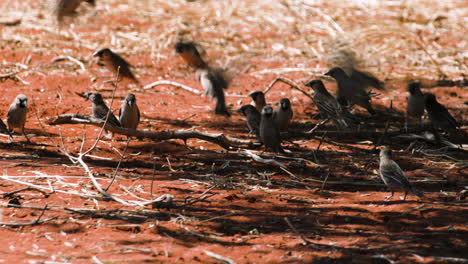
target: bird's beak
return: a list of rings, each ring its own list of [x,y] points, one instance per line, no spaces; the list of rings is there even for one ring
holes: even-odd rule
[[[129,104],[127,105],[132,106],[133,105],[133,101],[131,100],[130,100],[126,102]]]
[[[323,75],[331,76],[331,73],[332,72],[328,71]]]
[[[27,100],[21,100],[20,103],[21,108],[22,107],[26,107],[27,105]]]
[[[312,81],[305,84],[304,85],[308,87],[312,87],[312,82]]]
[[[93,52],[93,57],[100,57],[100,50],[96,51],[94,54]]]

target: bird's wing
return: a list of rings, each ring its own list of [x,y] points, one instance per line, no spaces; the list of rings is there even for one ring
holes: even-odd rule
[[[215,95],[214,91],[214,87],[213,83],[210,78],[208,74],[209,73],[202,73],[199,75],[199,79],[204,90],[206,95],[211,96],[209,97],[214,97]]]
[[[397,163],[392,160],[389,161],[389,162],[380,168],[380,171],[383,177],[387,180],[387,184],[392,185],[398,186],[401,188],[407,189],[411,189],[410,183],[409,182],[406,176]]]
[[[315,103],[319,109],[319,111],[321,111],[328,115],[329,117],[334,118],[338,116],[339,114],[340,107],[337,101],[332,97],[320,96],[321,97],[314,98]]]
[[[208,77],[212,82],[215,88],[227,89],[229,84],[226,79],[224,75],[224,71],[221,69],[213,69],[209,71],[208,76]]]
[[[355,69],[352,71],[351,78],[363,84],[365,85],[363,86],[371,86],[379,90],[384,90],[385,88],[383,82],[382,82],[375,77],[368,73],[366,73]]]

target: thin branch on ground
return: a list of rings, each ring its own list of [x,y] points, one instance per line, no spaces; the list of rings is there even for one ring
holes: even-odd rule
[[[30,186],[17,190],[5,193],[3,193],[3,197],[6,198],[15,194],[25,191],[35,191],[39,192],[44,195],[45,198],[49,197],[50,193],[48,193],[40,189],[33,187]]]
[[[313,96],[312,96],[308,93],[302,89],[293,81],[284,77],[277,77],[264,89],[263,93],[265,94],[270,90],[273,88],[274,84],[275,84],[278,82],[282,82],[288,84],[290,87],[299,91],[308,97],[312,100],[313,100]]]
[[[147,138],[158,141],[173,139],[180,139],[185,140],[195,138],[207,141],[218,145],[227,150],[230,150],[240,148],[249,148],[254,145],[252,141],[227,137],[223,134],[211,134],[194,131],[181,130],[179,131],[170,131],[154,132],[130,129],[126,129],[121,127],[115,127],[110,124],[105,124],[103,120],[86,115],[76,114],[67,114],[54,117],[48,119],[47,124],[52,125],[75,124],[82,124],[93,125],[99,127],[103,127],[107,130],[114,133],[129,136],[141,138]]]
[[[214,258],[227,264],[236,264],[236,262],[228,258],[212,252],[207,250],[205,250],[204,253],[209,256]]]
[[[203,93],[196,89],[190,87],[176,82],[165,80],[160,80],[147,85],[143,87],[143,90],[148,90],[160,85],[168,85],[183,89],[197,95],[199,95]]]
[[[55,219],[59,217],[57,216],[56,216],[42,220],[41,219],[45,212],[48,208],[48,205],[46,205],[43,209],[40,215],[34,220],[30,222],[22,223],[6,223],[0,222],[0,226],[11,226],[15,227],[26,226],[32,226],[41,224]]]

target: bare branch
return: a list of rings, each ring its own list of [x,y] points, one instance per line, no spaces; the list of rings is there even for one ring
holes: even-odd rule
[[[176,82],[165,80],[160,80],[147,85],[143,87],[144,90],[148,90],[151,89],[156,86],[161,85],[168,85],[183,89],[192,93],[199,95],[202,93],[198,90],[182,84]]]
[[[93,125],[99,127],[103,127],[107,130],[117,134],[141,138],[147,138],[159,141],[171,139],[179,139],[186,140],[191,138],[195,138],[207,141],[218,145],[227,150],[230,150],[238,148],[248,148],[254,146],[253,142],[224,136],[224,134],[211,134],[194,131],[169,131],[155,132],[145,131],[115,127],[110,124],[104,124],[104,120],[85,115],[77,114],[66,114],[64,115],[56,116],[48,119],[46,123],[50,125],[77,124],[82,124]]]

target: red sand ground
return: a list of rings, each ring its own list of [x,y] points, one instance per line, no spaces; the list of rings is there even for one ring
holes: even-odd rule
[[[28,55],[32,55],[29,67],[41,65],[41,69],[22,77],[29,85],[8,79],[0,83],[1,94],[0,113],[5,118],[9,104],[19,92],[31,98],[27,129],[33,144],[28,144],[18,135],[11,144],[5,136],[0,139],[0,166],[4,176],[57,190],[47,195],[32,191],[21,192],[17,197],[24,208],[9,208],[10,199],[3,199],[1,222],[26,222],[35,220],[42,211],[26,207],[49,207],[42,219],[58,217],[40,225],[20,227],[1,227],[0,232],[0,261],[8,263],[223,263],[205,254],[210,251],[240,263],[390,263],[385,258],[402,263],[455,263],[455,258],[467,260],[468,214],[465,198],[457,199],[466,184],[466,168],[442,155],[431,157],[396,150],[395,158],[418,188],[427,194],[423,200],[409,194],[405,203],[398,192],[390,202],[383,201],[388,192],[377,176],[378,152],[366,153],[377,139],[330,137],[317,148],[323,133],[311,138],[293,138],[283,144],[292,155],[310,161],[282,160],[294,177],[274,165],[265,165],[200,140],[154,142],[147,140],[132,140],[118,174],[117,180],[109,191],[120,198],[134,200],[122,187],[143,198],[149,199],[152,181],[154,197],[171,193],[180,205],[184,199],[197,197],[208,189],[213,196],[204,201],[179,209],[134,208],[98,198],[93,199],[62,192],[96,193],[83,169],[60,152],[60,132],[68,152],[75,154],[79,151],[84,130],[86,134],[85,148],[92,146],[99,129],[91,126],[69,125],[52,127],[45,124],[46,118],[65,113],[90,113],[90,103],[74,94],[98,89],[109,99],[113,87],[102,84],[109,74],[93,64],[90,71],[80,71],[76,65],[65,62],[49,64],[50,60],[61,53],[42,54],[26,43],[5,41],[0,52],[2,60],[8,62],[22,62]],[[135,92],[143,116],[139,129],[157,131],[188,129],[225,134],[237,138],[248,138],[244,119],[236,113],[230,118],[215,116],[210,111],[213,105],[210,100],[169,86],[159,86],[146,92]],[[137,74],[144,85],[155,80],[157,76],[201,89],[190,70],[169,50],[156,64],[145,54],[127,57],[137,68]],[[227,100],[233,110],[250,101],[246,96],[251,90],[263,90],[277,75],[271,74],[254,77],[248,73],[259,70],[305,63],[296,57],[279,62],[254,61],[248,71],[235,77],[227,93],[244,97],[228,96]],[[103,140],[85,161],[104,187],[108,184],[125,146],[124,137],[117,136],[117,141]],[[402,126],[405,97],[404,83],[390,80],[388,86],[395,89],[384,92],[372,101],[380,113],[374,124],[383,132],[386,120],[391,120],[391,128]],[[283,84],[277,84],[267,95],[268,102],[276,102],[283,97],[289,97],[293,103],[295,113],[292,130],[309,130],[319,121],[311,118],[317,110],[307,97]],[[465,124],[468,111],[465,89],[456,87],[436,87],[431,89],[461,122]],[[76,58],[87,58],[94,50],[67,45],[71,40],[46,31],[23,29],[20,23],[13,31],[19,34],[34,34],[66,49]],[[412,141],[384,137],[384,143],[403,151]],[[125,19],[103,14],[94,24],[105,23],[112,28]],[[117,108],[132,86],[123,83],[117,91],[113,108]],[[0,183],[2,192],[14,191],[26,186],[3,179]],[[285,223],[285,216],[307,240],[317,244],[305,245],[299,236]],[[308,73],[290,73],[285,76],[300,83],[308,77]],[[94,216],[75,213],[65,208],[97,210]],[[452,151],[447,153],[459,160],[466,160],[466,154]],[[93,27],[77,26],[76,32],[93,31]],[[389,98],[393,99],[393,112],[388,112]],[[327,85],[333,91],[336,84],[327,81]],[[334,129],[330,123],[322,129]],[[216,53],[207,55],[214,60]],[[367,116],[361,108],[358,113]],[[415,147],[425,145],[419,141]]]

